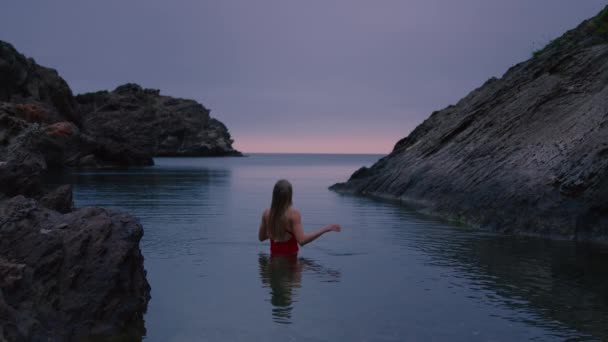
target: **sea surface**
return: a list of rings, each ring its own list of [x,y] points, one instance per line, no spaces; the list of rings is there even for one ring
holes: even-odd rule
[[[66,177],[74,184],[76,206],[102,206],[127,211],[140,219],[145,231],[141,245],[152,293],[146,317],[146,341],[573,341],[608,340],[608,248],[571,242],[507,236],[477,231],[418,214],[393,203],[333,193],[326,188],[334,183],[345,180],[360,166],[373,164],[380,155],[339,155],[256,154],[241,158],[156,158],[154,167],[120,170],[74,172]],[[336,222],[343,227],[342,233],[329,233],[301,248],[298,259],[269,258],[269,242],[259,243],[257,236],[262,211],[270,205],[273,184],[280,178],[287,178],[294,186],[294,205],[302,214],[305,232],[309,232]]]

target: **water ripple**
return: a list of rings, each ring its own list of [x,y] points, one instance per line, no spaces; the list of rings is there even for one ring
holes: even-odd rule
[[[120,171],[79,172],[56,179],[56,183],[71,182],[75,185],[75,201],[78,206],[100,205],[127,211],[138,216],[145,230],[142,246],[153,296],[146,318],[148,333],[147,340],[163,341],[175,338],[194,340],[213,335],[212,340],[232,340],[245,334],[249,340],[273,339],[322,340],[451,340],[455,341],[520,340],[608,340],[608,248],[566,242],[504,236],[463,228],[408,211],[391,203],[335,194],[327,190],[328,184],[343,180],[361,165],[370,164],[379,156],[255,155],[247,158],[160,158],[155,167]],[[328,234],[301,249],[300,258],[284,260],[272,258],[267,253],[269,245],[257,242],[257,231],[262,209],[269,206],[271,189],[276,179],[288,177],[294,186],[294,204],[302,213],[306,232],[331,223],[341,223],[344,232]]]

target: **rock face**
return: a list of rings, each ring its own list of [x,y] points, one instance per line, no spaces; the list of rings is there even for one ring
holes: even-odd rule
[[[97,92],[74,97],[68,85],[54,70],[40,66],[21,54],[8,43],[0,41],[0,162],[5,161],[8,146],[25,130],[33,126],[41,128],[48,132],[51,136],[69,138],[69,142],[52,148],[59,148],[48,167],[76,167],[97,168],[153,165],[153,156],[236,156],[242,154],[232,148],[232,140],[226,127],[219,121],[209,116],[209,110],[194,101],[161,96],[158,90],[143,89],[135,84],[122,85],[112,92]]]
[[[158,91],[145,89],[131,84],[119,87],[113,92],[101,92],[74,97],[68,85],[54,70],[39,66],[16,51],[10,44],[0,41],[0,341],[140,340],[145,332],[143,317],[150,297],[150,287],[146,279],[142,255],[138,245],[144,232],[137,220],[127,214],[98,208],[74,209],[71,186],[65,185],[51,190],[42,182],[46,171],[68,167],[87,167],[94,168],[151,165],[153,155],[241,155],[231,147],[232,141],[225,126],[209,116],[209,111],[194,101],[161,96]]]
[[[232,140],[225,125],[209,116],[209,110],[195,101],[160,95],[159,90],[142,88],[136,84],[125,84],[110,92],[104,91],[80,95],[75,98],[83,115],[83,129],[96,141],[107,139],[120,140],[139,151],[156,156],[238,156],[242,154],[232,148]]]
[[[107,139],[120,140],[139,151],[156,156],[236,156],[242,154],[231,147],[233,142],[226,127],[219,121],[210,117],[209,110],[195,101],[159,95],[159,90],[142,88],[135,84],[125,84],[110,92],[104,91],[80,95],[75,98],[83,115],[83,129],[96,141]]]
[[[9,122],[7,131],[19,131],[4,149],[5,160],[0,165],[0,341],[44,341],[81,340],[85,338],[113,338],[140,339],[145,332],[143,318],[149,298],[150,288],[146,280],[142,256],[138,245],[144,231],[136,219],[126,214],[97,208],[73,209],[71,186],[64,186],[48,191],[40,178],[51,164],[61,162],[65,146],[75,137],[56,133],[72,130],[70,125],[49,126],[42,128],[39,124],[29,125],[17,120]]]
[[[28,59],[17,51],[13,46],[0,40],[0,101],[21,104],[25,104],[25,113],[28,105],[35,109],[30,114],[45,114],[36,118],[32,117],[29,118],[44,122],[65,121],[79,122],[75,112],[75,103],[70,89],[66,82],[61,78],[55,70],[40,66],[32,58]]]
[[[598,16],[584,22],[578,27],[555,40],[529,60],[513,67],[500,79],[493,78],[454,105],[434,113],[406,137],[398,142],[391,153],[369,168],[363,168],[354,173],[348,181],[330,187],[337,191],[398,200],[419,210],[476,226],[507,232],[582,240],[608,240],[608,6]]]
[[[139,243],[143,233],[142,227],[129,215],[96,208],[86,208],[63,214],[41,207],[35,200],[19,196],[0,202],[0,340],[16,341],[80,340],[93,337],[106,338],[123,337],[129,340],[140,339],[144,333],[143,317],[149,298],[149,286],[146,280]]]
[[[47,170],[71,166],[83,166],[86,161],[94,166],[131,165],[152,161],[151,156],[133,150],[128,146],[115,141],[96,141],[82,131],[76,104],[68,86],[53,70],[41,67],[21,55],[8,44],[0,42],[0,341],[50,341],[81,340],[90,338],[136,340],[141,338],[145,332],[143,318],[149,298],[150,288],[146,280],[143,259],[139,246],[143,231],[137,220],[127,214],[96,208],[74,209],[71,187],[67,185],[48,190],[41,178]]]
[[[33,59],[28,59],[7,43],[0,41],[0,162],[7,160],[8,146],[15,146],[14,140],[27,130],[48,131],[50,137],[70,139],[68,141],[58,145],[49,140],[50,146],[38,145],[44,150],[53,150],[53,155],[46,158],[50,167],[106,167],[152,165],[152,156],[136,150],[132,147],[115,139],[96,140],[82,130],[81,117],[76,102],[68,85],[54,70],[37,65]],[[45,140],[37,142],[42,145]]]

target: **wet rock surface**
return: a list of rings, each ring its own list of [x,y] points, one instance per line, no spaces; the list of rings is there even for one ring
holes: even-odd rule
[[[398,142],[391,153],[369,168],[363,168],[354,173],[347,182],[334,185],[331,189],[342,192],[396,200],[421,211],[471,225],[506,232],[582,240],[608,241],[608,7],[596,17],[588,20],[551,43],[528,60],[513,67],[500,79],[493,78],[454,105],[434,113],[406,137]]]
[[[143,317],[149,298],[150,288],[146,280],[139,244],[143,231],[135,219],[127,214],[96,208],[80,209],[64,214],[44,208],[34,199],[17,196],[0,202],[0,337],[10,341],[48,341],[79,340],[93,337],[110,339],[119,336],[137,340],[145,333]]]
[[[15,341],[53,341],[76,340],[93,337],[103,340],[119,337],[137,341],[145,333],[143,317],[149,298],[150,288],[146,280],[143,259],[139,247],[143,231],[137,220],[127,214],[98,208],[74,209],[71,186],[65,185],[49,190],[41,178],[53,164],[61,164],[65,147],[74,138],[69,134],[57,133],[71,130],[71,125],[48,126],[44,129],[40,124],[24,125],[17,120],[9,128],[17,132],[9,138],[2,154],[5,160],[0,165],[0,340]]]
[[[97,208],[74,209],[71,186],[67,185],[49,189],[42,179],[49,170],[60,170],[66,167],[114,167],[152,164],[152,156],[136,150],[122,141],[110,138],[94,139],[84,131],[78,108],[70,89],[54,70],[42,67],[20,54],[9,44],[0,41],[0,341],[55,341],[95,339],[100,340],[140,340],[145,333],[143,317],[150,295],[139,245],[143,230],[136,218],[124,213]]]

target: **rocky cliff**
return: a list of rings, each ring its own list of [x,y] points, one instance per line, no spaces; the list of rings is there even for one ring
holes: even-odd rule
[[[68,137],[70,141],[38,147],[46,151],[53,151],[52,155],[45,155],[46,165],[52,168],[68,166],[73,167],[106,167],[148,165],[152,164],[152,156],[139,151],[117,139],[96,139],[82,129],[82,117],[70,88],[55,70],[40,66],[32,59],[28,59],[7,43],[0,41],[0,163],[8,158],[8,146],[17,147],[21,144],[13,144],[13,140],[20,136],[27,129],[50,131],[51,135]],[[45,143],[41,139],[38,143]]]
[[[46,208],[34,199],[17,196],[0,203],[0,340],[17,341],[51,341],[80,340],[93,337],[110,339],[120,337],[126,340],[140,340],[145,332],[143,316],[147,306],[150,288],[146,280],[139,244],[143,231],[135,219],[127,214],[96,208],[77,209],[64,214]],[[61,202],[70,202],[64,195],[72,193],[67,189],[59,189]]]
[[[79,122],[75,111],[75,103],[71,90],[67,84],[58,74],[55,70],[38,65],[32,58],[27,58],[21,54],[10,44],[0,41],[0,101],[18,104],[34,104],[29,107],[22,106],[24,117],[30,121],[38,121],[47,123],[67,120],[68,121]]]
[[[406,137],[397,142],[392,152],[369,168],[361,168],[345,183],[336,184],[330,188],[337,191],[398,200],[418,210],[475,226],[508,232],[582,240],[608,240],[608,7],[597,16],[584,22],[533,55],[531,59],[512,67],[499,79],[491,79],[456,104],[434,113]]]
[[[0,41],[0,124],[0,163],[6,159],[6,147],[26,128],[34,126],[53,131],[57,135],[70,136],[70,143],[53,147],[61,149],[53,155],[52,167],[82,167],[93,168],[127,166],[143,166],[153,164],[152,156],[235,156],[241,153],[232,148],[232,140],[226,127],[219,121],[210,117],[207,109],[196,101],[160,96],[158,90],[143,89],[135,84],[122,85],[112,92],[103,91],[74,97],[69,87],[56,71],[39,65],[21,54],[10,44]]]
[[[124,84],[111,92],[103,91],[76,96],[79,109],[82,113],[83,130],[97,141],[107,139],[120,140],[139,151],[156,156],[237,156],[242,154],[231,147],[233,142],[226,127],[219,121],[210,117],[210,111],[196,101],[165,96],[161,96],[159,90],[142,88],[136,84]]]
[[[0,341],[46,341],[81,340],[86,338],[139,340],[145,332],[143,318],[150,295],[150,287],[147,282],[139,242],[143,234],[143,229],[136,219],[124,213],[97,208],[74,209],[71,187],[66,185],[50,190],[42,181],[42,176],[52,163],[61,161],[60,156],[74,137],[70,135],[58,134],[55,126],[28,125],[16,119],[0,126],[16,132],[3,148],[4,161],[0,163]]]
[[[140,340],[145,333],[143,317],[150,297],[150,290],[139,245],[143,230],[137,219],[125,213],[97,208],[74,209],[71,186],[66,185],[53,189],[44,184],[43,177],[48,170],[69,167],[85,167],[92,168],[151,165],[153,155],[185,155],[200,156],[241,155],[231,147],[232,141],[225,126],[209,116],[209,111],[194,101],[161,96],[157,90],[144,89],[132,84],[119,87],[114,92],[101,92],[74,97],[68,85],[54,70],[40,66],[32,59],[28,59],[7,43],[0,41],[0,341]]]

